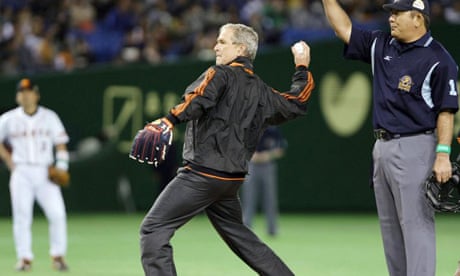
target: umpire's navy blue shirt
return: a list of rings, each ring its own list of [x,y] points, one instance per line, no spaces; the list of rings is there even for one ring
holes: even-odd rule
[[[349,44],[345,46],[344,58],[361,60],[371,64],[373,77],[373,125],[375,129],[382,128],[392,133],[404,134],[417,133],[436,128],[437,117],[440,111],[449,110],[454,113],[458,110],[457,81],[458,67],[451,56],[440,43],[433,39],[429,31],[417,41],[407,44],[399,42],[387,32],[362,30],[353,27]]]

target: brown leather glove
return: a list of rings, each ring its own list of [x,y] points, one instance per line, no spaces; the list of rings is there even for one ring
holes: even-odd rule
[[[69,184],[70,179],[70,175],[68,171],[59,169],[54,166],[50,166],[48,170],[49,174],[49,178],[51,181],[59,186],[63,187],[67,187]]]

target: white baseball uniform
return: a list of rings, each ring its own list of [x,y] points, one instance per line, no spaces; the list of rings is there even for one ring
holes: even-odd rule
[[[60,187],[48,180],[48,168],[54,161],[54,146],[67,143],[69,138],[60,119],[55,112],[42,106],[38,106],[37,111],[32,115],[26,114],[21,106],[2,114],[0,118],[0,141],[8,141],[12,148],[12,160],[14,164],[10,179],[10,190],[13,220],[13,231],[17,255],[18,259],[33,259],[31,226],[33,217],[33,208],[35,199],[42,209],[49,223],[50,256],[64,256],[67,249],[67,228],[65,207]]]

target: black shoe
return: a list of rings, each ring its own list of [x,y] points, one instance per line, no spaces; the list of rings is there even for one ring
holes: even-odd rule
[[[19,271],[30,271],[31,269],[31,264],[32,266],[31,260],[25,259],[21,259],[16,265],[16,270]]]
[[[68,271],[68,267],[62,256],[56,256],[58,257],[53,257],[52,265],[55,270],[62,271]]]

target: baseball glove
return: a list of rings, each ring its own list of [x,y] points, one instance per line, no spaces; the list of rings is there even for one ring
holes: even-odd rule
[[[147,124],[144,128],[138,132],[134,139],[129,156],[129,157],[142,163],[152,164],[157,168],[165,159],[166,154],[171,145],[173,137],[173,125],[167,118],[161,118]]]
[[[67,187],[69,184],[70,179],[70,175],[68,171],[59,169],[54,166],[50,166],[48,170],[49,179],[54,183],[62,187]]]
[[[434,208],[435,211],[442,212],[456,212],[460,211],[460,168],[458,164],[452,161],[452,176],[446,183],[442,183],[437,182],[434,174],[430,175],[425,182],[426,193],[425,193],[428,200],[429,205]]]

